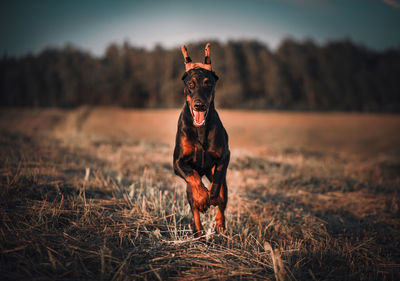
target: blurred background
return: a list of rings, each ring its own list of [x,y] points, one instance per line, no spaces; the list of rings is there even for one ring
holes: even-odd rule
[[[213,67],[221,79],[218,83],[216,99],[217,106],[225,108],[371,111],[399,112],[400,108],[400,0],[281,0],[217,1],[34,1],[18,0],[4,2],[0,13],[0,105],[4,107],[74,107],[82,105],[110,105],[139,108],[180,107],[183,103],[181,77],[184,71],[183,60],[178,46],[186,43],[193,61],[202,61],[204,43],[211,42]]]

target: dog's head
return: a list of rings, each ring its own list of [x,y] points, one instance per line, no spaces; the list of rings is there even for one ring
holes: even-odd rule
[[[208,43],[205,49],[205,63],[192,63],[190,58],[187,54],[186,46],[180,46],[185,60],[185,65],[186,71],[182,78],[184,82],[184,91],[186,95],[186,99],[193,119],[193,125],[197,127],[205,126],[206,119],[210,106],[214,99],[215,86],[218,79],[218,77],[211,68],[210,49],[210,44]]]

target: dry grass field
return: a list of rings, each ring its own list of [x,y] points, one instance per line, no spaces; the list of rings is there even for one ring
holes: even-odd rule
[[[172,172],[172,153],[179,110],[134,110],[83,107],[73,110],[48,109],[42,110],[2,109],[0,115],[0,274],[2,280],[321,280],[400,280],[400,116],[370,114],[218,111],[230,137],[231,160],[228,172],[229,201],[227,211],[227,232],[219,235],[212,233],[215,213],[213,207],[202,217],[207,233],[206,239],[198,240],[191,236],[191,214],[186,198],[185,183]]]

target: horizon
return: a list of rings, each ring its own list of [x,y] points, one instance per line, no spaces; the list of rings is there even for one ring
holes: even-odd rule
[[[400,47],[400,38],[396,27],[400,25],[400,1],[396,0],[338,1],[324,0],[320,1],[310,0],[254,0],[250,4],[237,1],[225,1],[214,2],[207,0],[201,2],[175,1],[171,2],[157,1],[150,2],[142,1],[120,1],[112,3],[105,1],[73,1],[66,3],[56,3],[48,0],[42,1],[38,4],[23,0],[7,3],[0,13],[1,17],[0,38],[2,55],[21,57],[28,54],[37,54],[47,48],[62,48],[69,44],[96,56],[102,56],[106,48],[111,44],[121,45],[125,42],[132,46],[151,50],[158,46],[169,49],[193,42],[213,40],[223,43],[230,41],[256,41],[274,50],[287,38],[291,38],[298,42],[303,42],[310,39],[318,45],[324,45],[331,41],[349,40],[355,44],[364,46],[369,49],[379,51]]]

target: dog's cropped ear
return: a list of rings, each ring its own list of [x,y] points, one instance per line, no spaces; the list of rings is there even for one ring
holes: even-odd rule
[[[181,47],[181,51],[183,56],[185,60],[185,68],[186,72],[192,69],[197,68],[202,68],[207,70],[212,71],[210,56],[210,45],[208,42],[206,46],[205,52],[206,58],[205,56],[206,63],[201,63],[199,62],[193,63],[191,59],[188,55],[186,47],[183,44]]]
[[[190,57],[189,55],[188,57],[187,49],[185,45],[181,45],[181,51],[183,56],[185,60],[185,64],[192,62],[191,58]]]
[[[207,43],[205,47],[205,56],[204,63],[207,64],[211,65],[210,50],[210,43]]]

